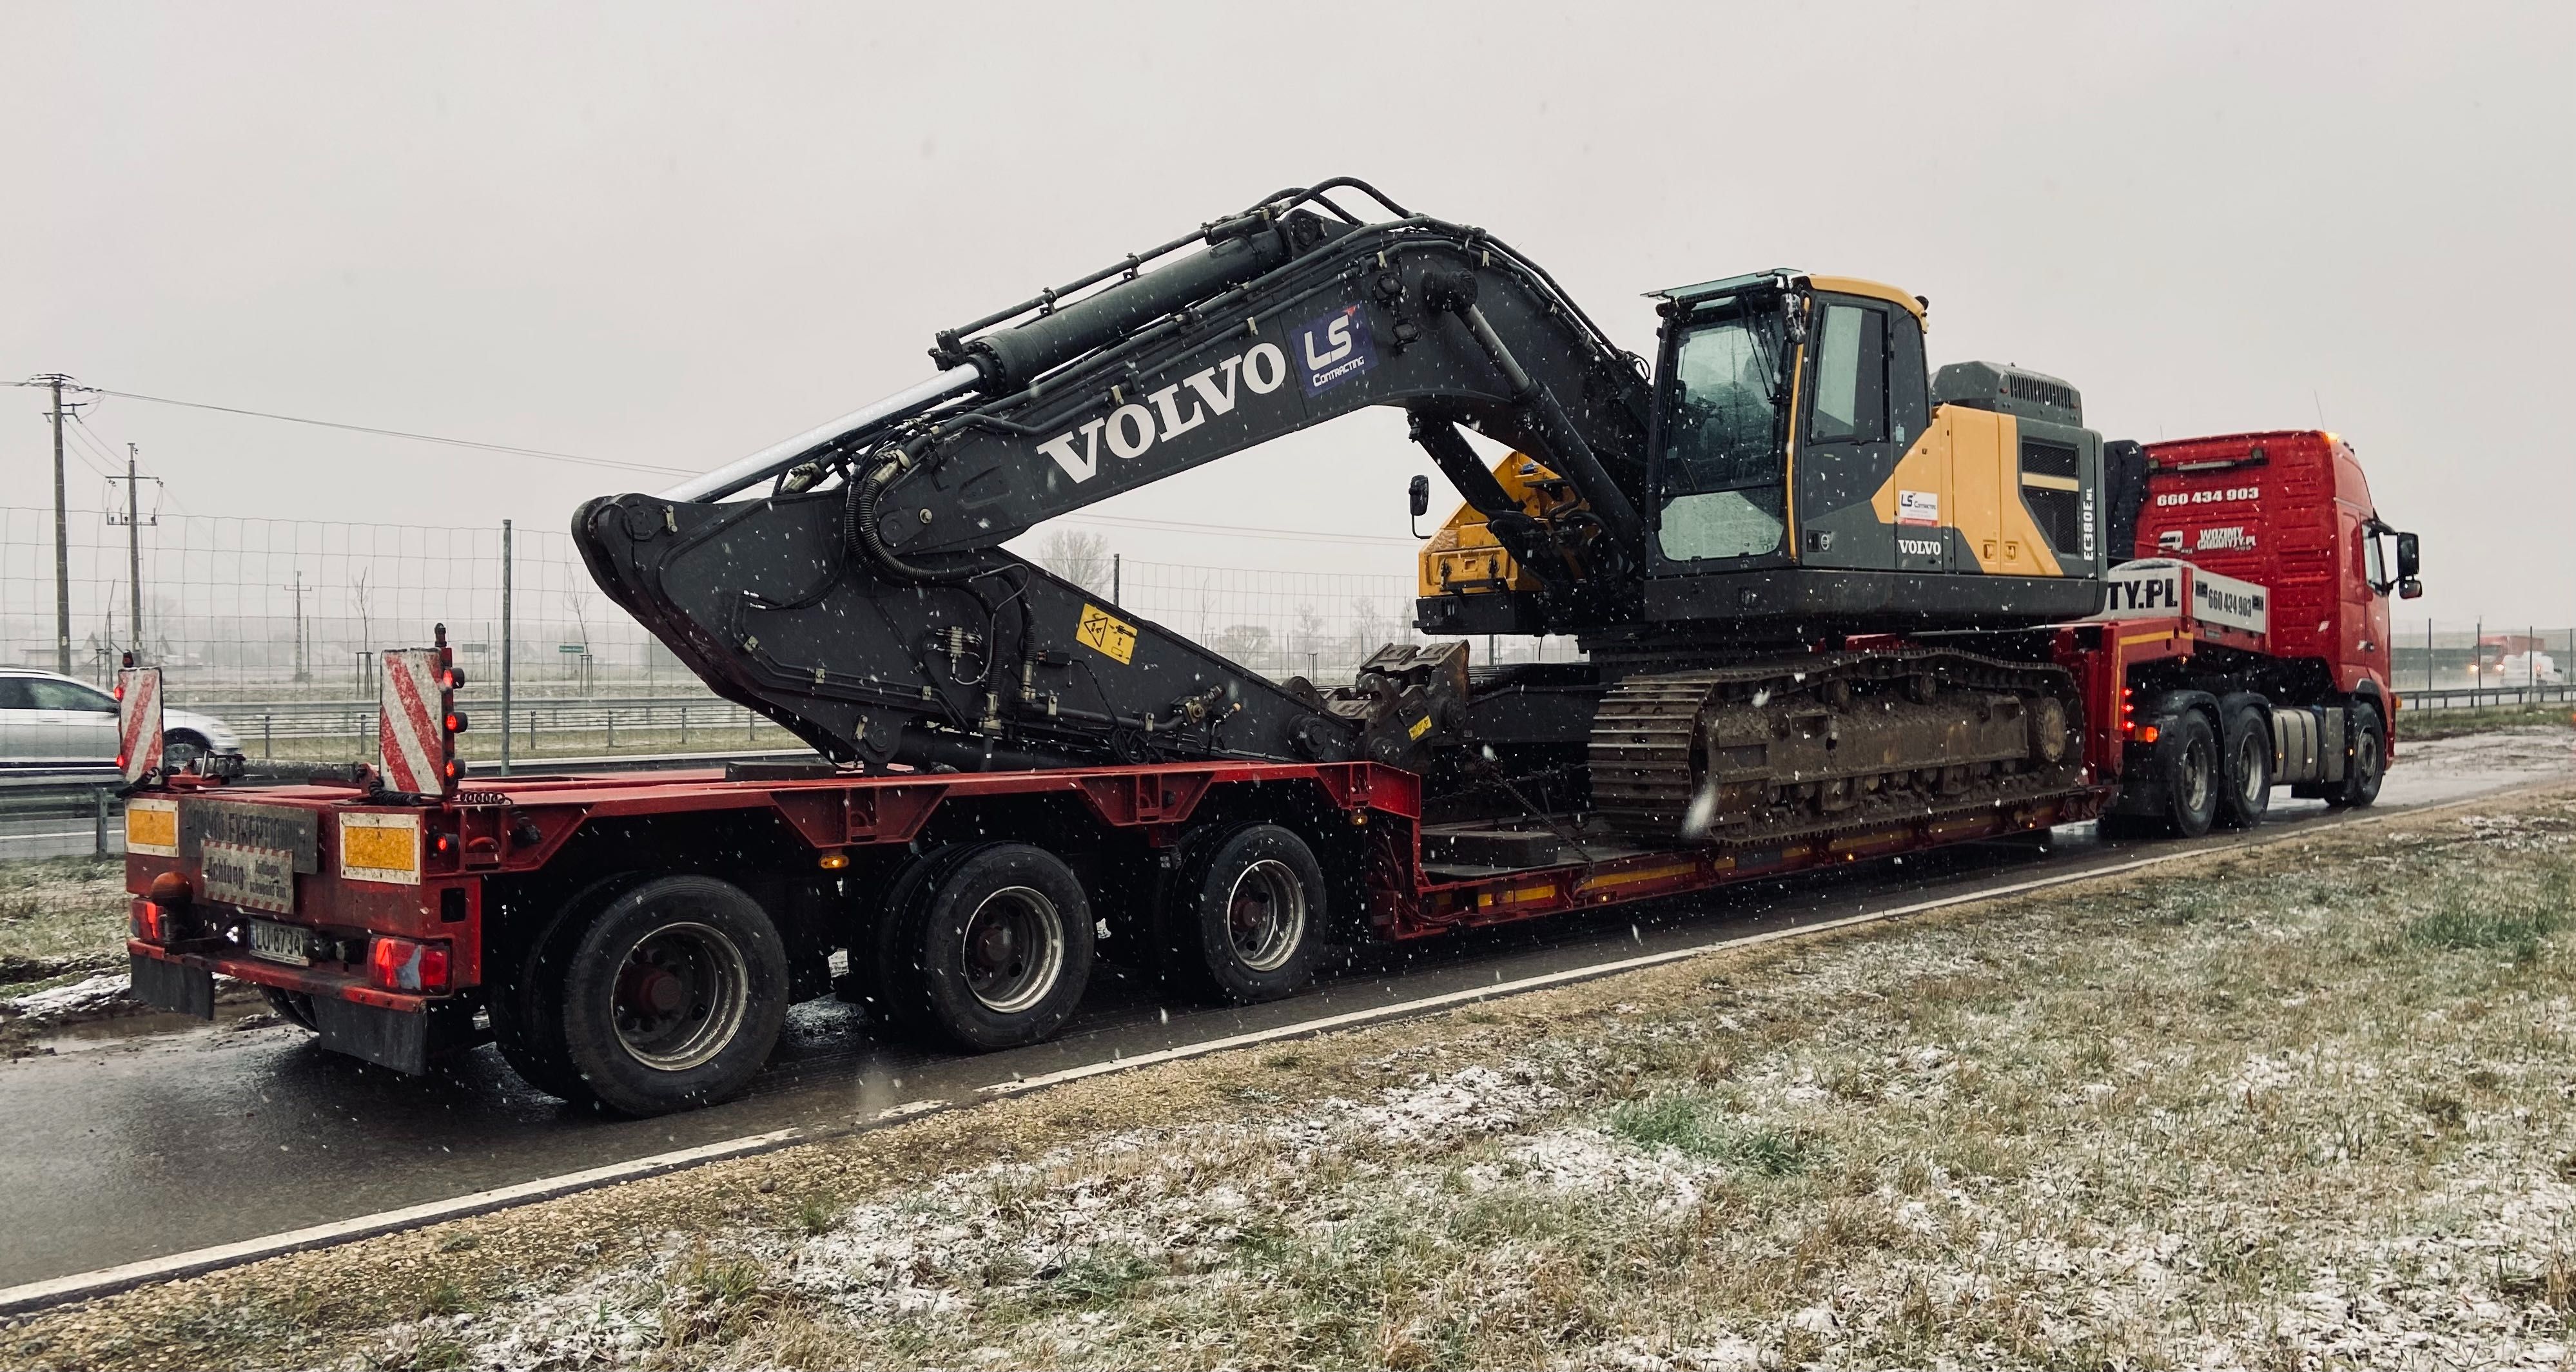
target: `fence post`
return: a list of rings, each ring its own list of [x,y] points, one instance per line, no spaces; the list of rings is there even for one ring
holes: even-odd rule
[[[1113,605],[1122,603],[1123,577],[1123,554],[1113,553],[1113,586],[1111,598]]]
[[[108,834],[108,824],[107,820],[109,788],[94,788],[93,793],[95,833],[94,838],[94,855],[103,856],[108,854],[107,840]]]
[[[273,758],[273,714],[264,712],[262,716],[263,742],[263,759]]]
[[[501,726],[499,771],[504,777],[511,773],[511,751],[513,696],[513,521],[505,518],[502,529],[500,634],[501,638],[500,695]]]

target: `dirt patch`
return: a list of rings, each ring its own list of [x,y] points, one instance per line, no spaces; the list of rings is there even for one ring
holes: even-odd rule
[[[123,966],[128,914],[123,857],[65,857],[0,862],[0,998],[27,992],[29,985]]]
[[[2576,1292],[2576,1003],[2567,911],[2576,894],[2576,804],[2560,796],[2365,825],[2121,878],[1669,966],[1413,1021],[1101,1078],[839,1140],[155,1288],[15,1322],[0,1349],[27,1366],[265,1365],[454,1366],[1496,1364],[1654,1367],[1930,1364],[2368,1367],[2558,1365]]]

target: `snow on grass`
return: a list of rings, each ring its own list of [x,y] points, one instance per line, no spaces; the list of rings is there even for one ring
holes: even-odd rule
[[[130,977],[126,971],[92,975],[75,982],[0,1001],[0,1006],[11,1015],[39,1021],[57,1019],[95,1011],[131,1001]]]

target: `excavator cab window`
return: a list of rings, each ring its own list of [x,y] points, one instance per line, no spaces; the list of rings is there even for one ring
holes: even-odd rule
[[[1876,443],[1887,438],[1885,316],[1880,310],[1832,302],[1823,306],[1821,332],[1816,357],[1816,393],[1810,437],[1817,442]]]
[[[1787,388],[1782,362],[1786,351],[1777,310],[1748,308],[1741,300],[1699,306],[1685,322],[1673,354],[1658,474],[1660,544],[1665,557],[1677,560],[1737,559],[1779,552],[1786,527],[1781,435]]]

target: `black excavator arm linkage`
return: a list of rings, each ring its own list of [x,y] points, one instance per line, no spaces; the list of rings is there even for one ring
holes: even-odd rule
[[[1405,408],[1416,439],[1541,583],[1544,612],[1557,627],[1613,622],[1634,614],[1649,393],[1641,362],[1615,348],[1539,269],[1479,230],[1416,215],[1360,224],[1322,194],[1349,181],[1285,193],[1158,251],[1206,245],[1150,272],[1137,257],[1074,285],[1121,278],[1070,300],[1061,291],[937,339],[942,378],[810,436],[662,496],[624,495],[587,502],[573,531],[596,580],[721,694],[779,721],[833,759],[978,769],[1177,757],[1359,758],[1422,766],[1428,748],[1458,739],[1464,671],[1429,654],[1382,655],[1338,701],[1297,680],[1281,685],[1003,551],[999,545],[1043,521],[1369,405]],[[1531,519],[1507,498],[1456,427],[1461,424],[1540,458],[1572,483],[1582,507],[1551,525]],[[765,496],[724,501],[762,483]]]

